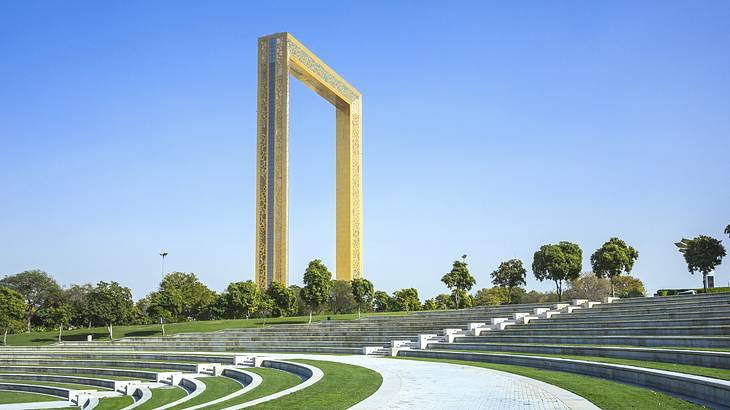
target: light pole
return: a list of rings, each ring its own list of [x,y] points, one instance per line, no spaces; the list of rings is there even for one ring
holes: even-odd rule
[[[165,262],[165,257],[169,254],[165,251],[163,251],[158,254],[162,257],[162,274],[163,278],[165,274],[165,270],[164,266]]]

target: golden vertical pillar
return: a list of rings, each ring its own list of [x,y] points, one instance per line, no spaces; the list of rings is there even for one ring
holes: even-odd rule
[[[260,288],[267,287],[273,280],[287,285],[288,261],[288,146],[289,124],[289,73],[335,106],[336,115],[336,277],[339,281],[362,277],[362,258],[361,123],[362,98],[359,92],[350,85],[288,33],[278,33],[259,38],[258,59],[257,182],[256,229],[256,281]]]

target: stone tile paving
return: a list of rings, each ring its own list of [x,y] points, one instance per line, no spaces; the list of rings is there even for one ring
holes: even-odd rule
[[[282,359],[298,357],[333,361],[363,366],[379,372],[383,377],[383,385],[376,393],[352,408],[361,410],[370,409],[492,409],[497,410],[520,409],[547,409],[551,410],[576,409],[598,409],[592,403],[572,393],[548,384],[521,376],[482,368],[442,363],[400,360],[362,356],[299,355],[271,355]]]

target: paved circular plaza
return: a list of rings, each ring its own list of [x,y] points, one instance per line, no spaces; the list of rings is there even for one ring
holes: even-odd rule
[[[284,359],[303,358],[332,361],[362,366],[376,371],[382,375],[383,383],[378,391],[357,405],[352,409],[433,409],[456,408],[485,409],[599,409],[587,400],[568,391],[543,382],[513,374],[478,367],[432,362],[390,359],[367,356],[344,356],[322,355],[278,354],[271,357]]]

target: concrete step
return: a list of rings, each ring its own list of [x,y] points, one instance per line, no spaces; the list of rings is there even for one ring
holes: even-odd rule
[[[570,335],[566,334],[555,336],[516,335],[504,332],[486,333],[480,336],[469,336],[457,337],[453,340],[457,343],[495,343],[518,344],[531,344],[606,345],[662,347],[715,348],[730,349],[730,336],[648,336],[626,335],[604,336]]]

